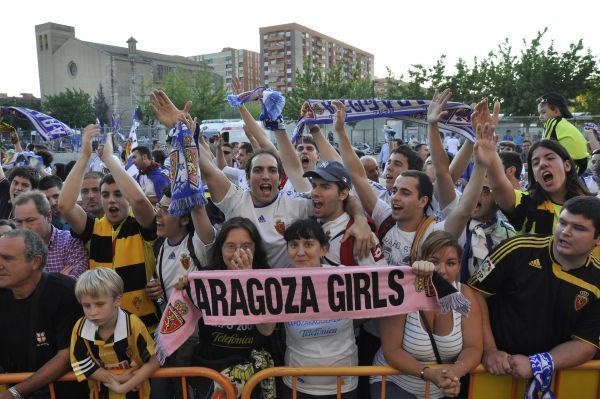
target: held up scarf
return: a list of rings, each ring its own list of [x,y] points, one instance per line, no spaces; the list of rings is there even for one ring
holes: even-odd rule
[[[31,122],[35,129],[43,140],[47,141],[73,135],[72,129],[62,122],[50,116],[35,110],[21,107],[0,107],[0,117],[3,115],[11,115],[23,119],[27,119]]]
[[[344,103],[346,111],[346,122],[380,118],[391,118],[426,124],[427,107],[431,101],[427,100],[387,100],[377,99],[349,100],[339,100]],[[303,103],[301,111],[301,117],[292,137],[292,144],[301,138],[306,124],[332,124],[334,120],[335,109],[332,105],[333,100],[309,100]],[[447,115],[440,122],[440,128],[449,131],[461,134],[470,141],[475,141],[475,136],[471,124],[471,108],[466,104],[455,102],[449,102],[446,107]]]
[[[228,95],[227,98],[231,106],[236,108],[249,101],[259,101],[262,108],[262,112],[258,118],[264,123],[265,127],[271,130],[277,130],[283,124],[282,111],[285,105],[285,99],[281,93],[265,87],[266,86],[260,86],[251,91],[244,92],[238,95]]]
[[[198,150],[194,142],[192,134],[184,123],[179,123],[173,136],[172,144],[174,149],[170,154],[170,164],[171,196],[172,200],[168,210],[171,215],[182,216],[188,213],[197,206],[206,204],[200,170],[198,166]]]
[[[459,302],[455,297],[456,289],[436,274],[432,278],[421,276],[415,276],[409,267],[356,266],[352,267],[320,268],[295,268],[287,269],[199,271],[188,274],[189,286],[188,291],[175,290],[171,295],[155,337],[158,359],[162,362],[176,350],[193,332],[198,321],[202,316],[206,325],[226,325],[255,324],[275,322],[373,318],[403,314],[418,310],[434,310],[440,304],[442,311],[455,310],[467,315],[470,303],[464,297]]]

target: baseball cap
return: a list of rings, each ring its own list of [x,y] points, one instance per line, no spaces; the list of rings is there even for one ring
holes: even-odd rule
[[[568,109],[567,103],[565,98],[560,94],[556,92],[550,92],[541,96],[538,100],[538,104],[547,104],[555,106],[560,110],[562,117],[567,118],[573,118],[572,114]]]
[[[322,161],[315,170],[304,173],[303,177],[313,178],[314,177],[319,177],[327,181],[332,182],[339,182],[343,183],[346,187],[350,189],[352,188],[352,184],[350,175],[345,167],[340,163],[336,161]]]

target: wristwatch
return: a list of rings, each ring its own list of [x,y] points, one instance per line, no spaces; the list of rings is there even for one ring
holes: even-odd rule
[[[16,389],[17,388],[11,387],[8,390],[8,392],[12,395],[14,399],[24,399]]]
[[[429,366],[425,366],[421,369],[420,374],[420,378],[423,380],[425,380],[425,370],[430,368]]]

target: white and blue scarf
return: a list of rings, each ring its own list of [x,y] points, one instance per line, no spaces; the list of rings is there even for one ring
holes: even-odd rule
[[[529,358],[534,376],[529,381],[525,393],[525,399],[532,399],[536,398],[545,399],[554,399],[555,397],[550,388],[552,383],[554,369],[554,365],[552,357],[548,352],[536,354],[529,356]]]
[[[177,216],[183,216],[191,212],[195,207],[206,204],[198,161],[198,149],[195,144],[192,134],[185,124],[179,123],[175,130],[172,141],[173,150],[170,154],[171,203],[169,207],[169,214]]]
[[[26,108],[10,106],[11,107],[0,107],[0,116],[5,115],[9,115],[29,120],[42,139],[46,141],[57,139],[62,137],[71,136],[73,133],[72,129],[62,122],[50,116],[38,111]]]
[[[281,93],[265,87],[266,86],[260,86],[251,91],[244,92],[238,95],[228,95],[227,99],[231,106],[236,108],[250,101],[257,101],[261,104],[262,110],[259,118],[264,124],[267,129],[274,130],[278,130],[281,126],[283,122],[282,114],[281,113],[285,105],[285,99]]]
[[[349,100],[340,100],[345,105],[346,113],[345,121],[349,122],[379,118],[391,118],[426,124],[427,110],[431,101],[425,100],[391,100],[377,99]],[[333,100],[306,100],[303,105],[301,111],[301,117],[292,137],[292,144],[301,139],[305,124],[330,124],[334,123],[335,108],[332,104]],[[471,124],[471,107],[465,104],[456,102],[449,102],[446,107],[447,114],[441,118],[439,125],[441,129],[461,134],[470,141],[475,141],[475,136]]]

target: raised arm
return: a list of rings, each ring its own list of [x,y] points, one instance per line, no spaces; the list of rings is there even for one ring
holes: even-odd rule
[[[216,164],[219,169],[223,170],[227,165],[222,146],[222,138],[219,134],[214,136],[216,147]]]
[[[204,205],[195,208],[191,211],[192,220],[196,234],[204,244],[212,243],[215,237],[214,230],[213,226],[210,221]]]
[[[501,159],[496,151],[496,144],[494,138],[494,133],[482,128],[481,137],[477,137],[477,141],[474,147],[477,159],[487,167],[487,173],[491,191],[493,191],[495,200],[499,207],[505,212],[510,213],[513,209],[515,204],[516,198],[513,186],[504,172]],[[472,124],[476,131],[479,126],[490,125],[497,126],[498,117],[500,109],[500,103],[496,102],[494,108],[494,112],[491,116],[489,112],[487,98],[478,103],[472,116]]]
[[[465,189],[458,205],[447,217],[444,226],[445,230],[451,233],[457,238],[460,236],[468,221],[471,213],[476,206],[480,196],[483,185],[483,180],[485,176],[486,168],[485,159],[480,159],[483,154],[478,153],[475,158],[475,162],[473,172],[469,181]],[[478,141],[484,134],[492,135],[496,126],[487,124],[483,126],[478,125],[476,132]]]
[[[15,152],[15,153],[19,153],[24,152],[24,151],[21,144],[20,139],[17,133],[16,129],[12,128],[14,129],[11,132],[11,141],[14,146]]]
[[[140,185],[130,176],[113,154],[113,150],[112,131],[106,135],[106,140],[102,156],[102,160],[110,172],[121,192],[128,201],[133,211],[135,218],[142,227],[149,228],[154,224],[155,216],[154,208],[147,196],[143,192]]]
[[[278,144],[280,156],[285,172],[292,185],[297,192],[307,192],[311,190],[311,186],[309,180],[303,177],[303,171],[301,162],[297,155],[295,150],[285,130],[275,130],[274,133]]]
[[[261,148],[268,149],[277,153],[277,149],[274,145],[264,133],[263,129],[260,126],[244,105],[242,105],[238,108],[244,122],[244,130],[252,143],[251,135]],[[235,76],[232,80],[232,86],[233,92],[237,94],[241,92],[241,85],[238,78]]]
[[[309,131],[313,138],[317,147],[321,160],[328,160],[342,162],[342,159],[333,146],[329,142],[322,133],[318,125],[309,125]]]
[[[341,156],[344,164],[348,169],[352,178],[353,186],[361,202],[363,207],[368,214],[372,214],[377,202],[377,198],[370,184],[363,166],[353,149],[350,140],[345,131],[345,107],[339,100],[332,103],[336,110],[334,128],[338,135]]]
[[[71,171],[64,182],[58,201],[58,206],[66,221],[70,226],[72,231],[77,234],[83,234],[87,220],[87,213],[77,203],[77,199],[80,192],[84,174],[85,174],[92,152],[92,139],[101,133],[97,125],[90,124],[84,128],[82,135],[82,151]]]
[[[474,143],[469,140],[465,140],[465,141],[454,158],[450,164],[449,169],[451,177],[453,182],[456,182],[462,175],[466,169],[471,159],[473,153]]]
[[[442,210],[456,198],[456,192],[454,188],[454,182],[450,174],[448,157],[444,149],[440,134],[439,126],[438,124],[441,118],[447,114],[445,108],[452,93],[446,88],[441,94],[436,90],[427,111],[428,133],[428,138],[431,157],[436,177],[435,187],[440,207]]]

